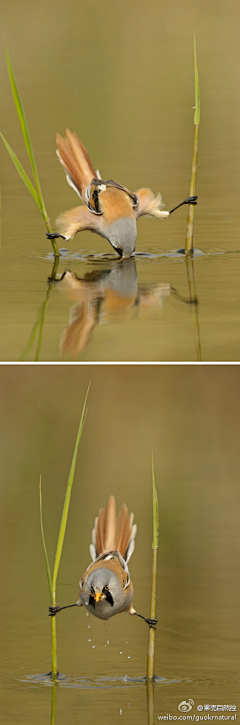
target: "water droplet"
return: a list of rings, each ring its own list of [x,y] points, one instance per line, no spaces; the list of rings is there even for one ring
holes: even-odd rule
[[[91,627],[91,625],[88,625],[89,630]]]
[[[127,658],[130,659],[130,656],[128,654]]]
[[[107,639],[107,645],[111,644],[110,643],[109,639],[108,641]]]
[[[120,654],[122,654],[122,651],[120,651]]]
[[[92,648],[95,648],[95,645],[92,645]]]
[[[122,709],[120,707],[120,715],[122,715]]]
[[[91,642],[91,639],[89,637],[88,642]]]

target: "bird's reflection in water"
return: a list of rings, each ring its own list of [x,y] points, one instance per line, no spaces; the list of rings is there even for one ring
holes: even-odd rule
[[[77,356],[81,354],[90,342],[95,327],[100,324],[126,320],[136,313],[144,315],[160,306],[166,296],[170,295],[171,287],[169,283],[158,283],[138,286],[138,280],[135,260],[126,258],[109,269],[88,273],[81,279],[73,272],[66,270],[60,278],[56,280],[57,288],[66,294],[70,299],[75,301],[74,306],[70,309],[68,326],[62,334],[60,342],[61,355]]]

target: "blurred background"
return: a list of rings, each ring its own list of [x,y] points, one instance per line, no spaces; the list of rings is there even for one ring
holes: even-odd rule
[[[196,32],[201,98],[201,114],[197,192],[200,200],[195,214],[194,246],[204,254],[196,259],[195,269],[203,360],[240,360],[239,334],[240,322],[239,297],[239,197],[240,193],[239,154],[240,103],[239,86],[240,47],[239,42],[240,5],[236,0],[203,0],[199,3],[188,0],[162,2],[134,0],[115,3],[105,0],[100,4],[95,0],[90,5],[74,0],[55,0],[38,4],[25,0],[24,7],[15,1],[2,6],[0,37],[1,111],[1,130],[29,173],[29,166],[11,93],[5,58],[5,47],[7,43],[26,112],[46,205],[53,225],[58,213],[78,204],[77,196],[67,185],[55,152],[55,135],[57,130],[63,135],[66,125],[78,133],[104,178],[113,178],[133,191],[142,186],[149,186],[156,192],[161,190],[166,208],[170,209],[188,196],[192,161],[194,86],[193,61],[193,24]],[[51,247],[46,238],[42,219],[1,143],[2,237],[0,283],[1,305],[1,360],[18,360],[28,341],[46,294],[46,281],[51,272]],[[158,303],[144,315],[135,314],[121,325],[116,319],[93,332],[91,344],[77,354],[82,361],[114,360],[139,361],[197,360],[190,308],[169,296],[162,307]],[[139,219],[137,253],[158,256],[137,258],[138,284],[157,285],[163,283],[172,286],[185,298],[188,290],[184,260],[167,254],[184,246],[187,208],[183,207],[167,221]],[[69,268],[81,277],[88,272],[103,270],[102,254],[111,255],[112,251],[108,241],[87,232],[78,235],[60,265],[61,272]],[[60,338],[68,323],[69,303],[60,295],[53,295],[47,311],[41,360],[61,360]]]
[[[240,372],[238,366],[0,366],[1,423],[1,530],[3,554],[1,564],[1,634],[2,722],[11,725],[17,717],[19,723],[50,721],[51,689],[27,679],[28,675],[49,672],[51,667],[50,646],[49,596],[39,524],[39,474],[42,480],[44,527],[50,562],[52,567],[66,485],[80,414],[88,383],[91,378],[87,418],[80,447],[64,547],[58,579],[57,602],[62,605],[77,601],[79,579],[90,561],[89,546],[94,518],[113,492],[118,508],[125,502],[134,515],[138,528],[135,551],[130,563],[135,609],[148,616],[150,608],[152,521],[151,452],[153,447],[160,512],[160,536],[158,578],[156,656],[155,673],[166,680],[155,687],[155,715],[176,714],[179,702],[192,698],[198,704],[239,704],[239,469],[239,396]],[[60,687],[57,693],[56,722],[110,723],[147,721],[145,687],[109,679],[124,677],[139,678],[145,675],[148,631],[144,621],[123,614],[104,623],[75,608],[60,613],[57,620],[58,664],[61,674],[74,678],[72,686]]]

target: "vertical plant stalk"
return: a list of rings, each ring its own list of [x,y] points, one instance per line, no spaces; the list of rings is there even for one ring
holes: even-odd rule
[[[190,195],[192,196],[196,195],[197,168],[198,164],[198,143],[199,135],[200,113],[200,102],[199,79],[197,60],[195,32],[194,33],[194,67],[195,89],[195,102],[194,125],[194,138],[193,153],[192,168],[190,188]],[[188,214],[186,235],[185,248],[185,253],[188,254],[193,252],[193,238],[194,216],[194,205],[190,204],[188,208]]]
[[[153,534],[152,549],[153,553],[152,566],[152,581],[151,600],[150,619],[156,619],[156,604],[157,582],[157,557],[159,533],[159,520],[158,501],[157,492],[155,484],[154,461],[152,453],[152,475],[153,497]],[[155,643],[155,631],[153,628],[149,628],[148,650],[147,661],[147,681],[154,681],[154,665]]]
[[[40,520],[42,540],[45,558],[51,605],[56,606],[56,592],[57,578],[64,540],[68,516],[71,494],[77,459],[78,450],[87,413],[86,407],[90,384],[89,383],[82,411],[73,455],[68,479],[61,520],[56,550],[53,577],[51,573],[46,546],[43,526],[42,507],[41,478],[40,479],[39,489],[40,499]],[[56,628],[56,621],[55,617],[51,617],[51,641],[52,663],[52,669],[51,674],[53,679],[56,679],[58,674],[57,665],[57,651]]]
[[[24,182],[35,202],[45,222],[48,233],[52,232],[50,221],[46,209],[44,201],[39,178],[31,140],[24,110],[14,74],[8,50],[6,48],[6,56],[11,88],[14,102],[20,123],[25,145],[29,157],[35,184],[35,188],[24,170],[18,158],[4,137],[1,132],[0,135],[11,158],[20,176]],[[55,239],[51,240],[55,258],[59,257],[59,251]]]

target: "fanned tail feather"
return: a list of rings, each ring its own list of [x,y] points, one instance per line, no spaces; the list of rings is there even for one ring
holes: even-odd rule
[[[66,129],[66,138],[64,139],[58,132],[56,136],[57,148],[57,156],[65,171],[68,183],[73,187],[83,200],[85,199],[85,193],[88,186],[97,175],[85,148],[75,133],[73,133],[68,129]]]
[[[116,505],[114,496],[110,496],[106,509],[100,509],[98,516],[95,520],[94,528],[92,532],[92,542],[90,546],[90,555],[94,561],[100,554],[112,551],[118,551],[124,559],[128,562],[134,550],[135,543],[134,541],[137,529],[136,525],[133,525],[133,519],[134,517],[132,513],[128,517],[128,509],[124,503],[116,519]]]

